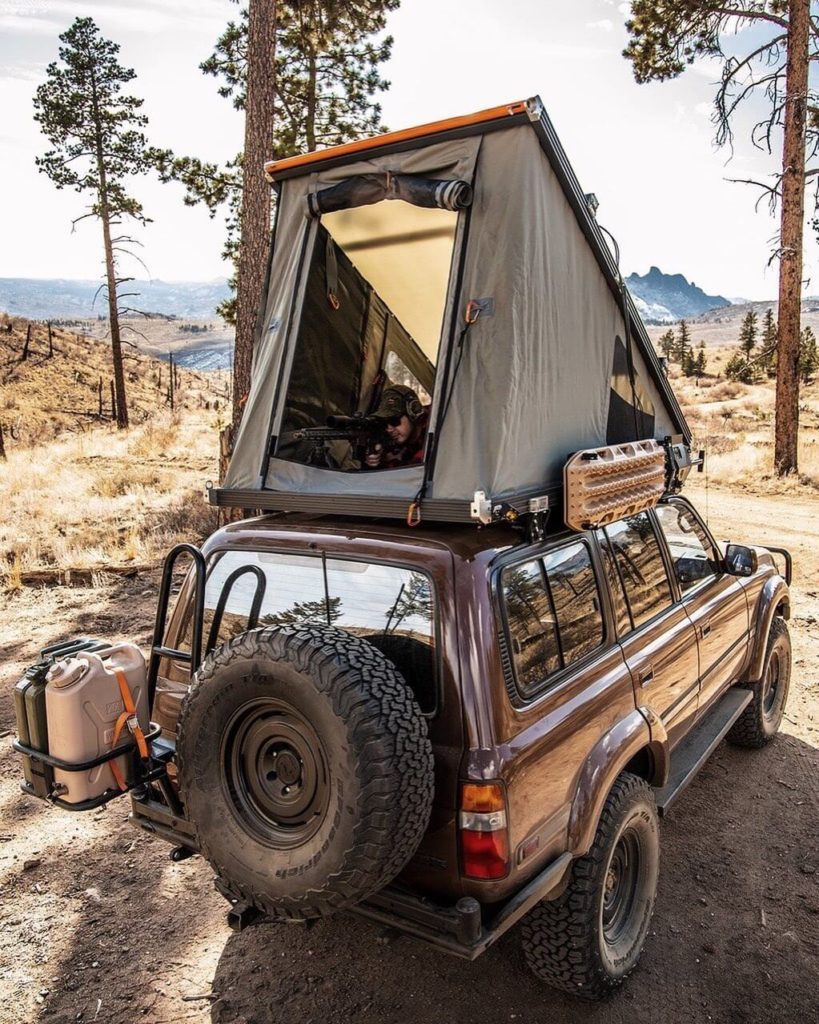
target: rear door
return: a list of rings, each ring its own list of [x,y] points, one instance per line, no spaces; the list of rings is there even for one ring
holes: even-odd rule
[[[632,677],[637,705],[650,708],[663,722],[672,747],[682,738],[696,714],[699,685],[697,643],[693,625],[684,607],[677,600],[650,514],[643,512],[607,527],[598,534],[608,566],[615,608],[623,609],[618,615],[621,647]]]
[[[699,712],[703,712],[741,672],[747,651],[749,617],[747,597],[739,579],[724,572],[721,555],[693,508],[685,500],[674,497],[657,506],[655,514],[665,541],[683,605],[695,629],[698,641],[700,685]]]

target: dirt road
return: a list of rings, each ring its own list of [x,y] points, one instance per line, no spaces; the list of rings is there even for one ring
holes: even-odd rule
[[[794,682],[782,736],[763,752],[744,752],[723,745],[662,825],[663,859],[657,908],[642,963],[624,991],[604,1006],[591,1006],[557,995],[535,981],[522,964],[515,931],[473,964],[455,961],[352,918],[338,917],[311,928],[262,924],[235,936],[225,926],[225,903],[213,890],[209,867],[197,857],[176,866],[168,860],[168,847],[129,828],[125,800],[91,815],[66,816],[19,794],[17,761],[11,752],[13,717],[11,689],[20,671],[44,644],[79,632],[147,642],[157,580],[145,578],[92,589],[27,590],[4,601],[0,635],[0,1024],[39,1022],[278,1024],[438,1022],[583,1022],[767,1024],[816,1019],[819,1006],[819,509],[816,498],[755,498],[712,490],[708,496],[708,516],[718,536],[788,545],[797,560],[792,627],[795,655]],[[704,510],[705,496],[696,482],[697,502]]]

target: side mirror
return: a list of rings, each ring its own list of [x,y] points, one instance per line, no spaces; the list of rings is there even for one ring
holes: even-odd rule
[[[746,546],[735,544],[729,544],[726,549],[724,564],[726,572],[737,577],[750,577],[758,570],[758,558],[755,550]]]

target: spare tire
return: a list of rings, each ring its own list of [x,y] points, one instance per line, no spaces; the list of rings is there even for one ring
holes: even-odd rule
[[[364,640],[331,626],[264,627],[244,634],[212,652],[198,670],[180,715],[177,748],[180,790],[201,851],[230,892],[269,915],[297,919],[315,918],[358,902],[390,882],[412,857],[427,827],[433,797],[433,759],[425,720],[405,681],[383,654]]]

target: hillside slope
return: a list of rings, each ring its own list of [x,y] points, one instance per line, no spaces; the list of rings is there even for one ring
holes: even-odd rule
[[[113,374],[109,342],[59,327],[52,328],[52,355],[49,350],[48,331],[45,325],[18,318],[6,318],[0,325],[0,417],[7,448],[44,442],[66,431],[80,431],[111,420],[111,382]],[[154,414],[169,408],[169,365],[126,345],[124,356],[130,419],[134,425],[144,422]],[[227,377],[223,374],[204,374],[181,368],[176,375],[175,404],[176,408],[209,408],[218,410],[227,401]],[[31,332],[27,356],[24,355],[29,327]]]

